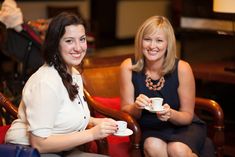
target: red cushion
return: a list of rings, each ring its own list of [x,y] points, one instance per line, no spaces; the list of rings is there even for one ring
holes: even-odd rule
[[[111,98],[105,97],[94,96],[92,97],[96,100],[95,101],[99,102],[105,106],[109,108],[115,109],[116,110],[120,110],[120,99],[119,97],[115,97]],[[99,117],[100,118],[105,117],[105,116],[95,111],[94,110],[94,115],[95,117]]]
[[[131,147],[130,141],[128,136],[126,137],[120,137],[112,135],[107,138],[108,139],[109,149],[109,155],[112,157],[128,157],[130,156],[129,151],[130,145]]]
[[[110,108],[117,109],[115,110],[120,110],[120,97],[107,98],[103,97],[93,96],[94,99],[99,102]]]
[[[109,149],[109,155],[112,157],[128,157],[130,156],[128,151],[130,146],[130,142],[129,137],[120,137],[111,135],[111,136],[108,137]],[[116,110],[120,110],[120,97],[107,98],[103,97],[93,96],[93,98],[97,101],[110,108],[112,108]],[[101,116],[99,115],[95,115],[99,117]]]
[[[10,125],[5,125],[7,126],[0,126],[0,144],[3,144],[5,139],[5,135],[7,131],[10,127]]]

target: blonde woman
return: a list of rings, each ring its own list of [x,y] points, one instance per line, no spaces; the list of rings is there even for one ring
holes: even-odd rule
[[[176,57],[176,41],[173,29],[167,18],[160,16],[154,16],[147,19],[138,29],[135,39],[135,59],[128,58],[121,63],[120,78],[120,82],[121,106],[122,110],[127,112],[138,119],[142,132],[142,142],[143,152],[146,157],[198,157],[206,139],[206,126],[204,122],[199,119],[194,115],[195,95],[195,82],[191,67],[188,63]],[[164,99],[163,104],[163,111],[158,111],[150,112],[146,110],[146,106],[151,105],[151,97],[161,97]]]

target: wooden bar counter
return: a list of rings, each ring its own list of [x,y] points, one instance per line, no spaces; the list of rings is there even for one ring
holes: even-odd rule
[[[222,83],[235,84],[235,61],[228,61],[230,62],[220,61],[222,62],[217,62],[199,63],[191,64],[192,68],[194,73],[195,79],[205,80],[208,81],[212,81]]]

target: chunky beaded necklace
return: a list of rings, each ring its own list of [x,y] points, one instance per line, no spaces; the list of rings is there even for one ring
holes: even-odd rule
[[[146,86],[149,90],[153,90],[154,91],[158,90],[158,91],[162,89],[164,86],[165,80],[163,75],[159,80],[157,84],[154,84],[152,81],[151,77],[147,74],[145,74],[146,76],[145,83],[146,81]]]

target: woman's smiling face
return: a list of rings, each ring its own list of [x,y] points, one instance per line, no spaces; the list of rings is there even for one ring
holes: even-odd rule
[[[157,60],[163,58],[166,52],[167,48],[167,39],[165,34],[162,29],[158,29],[157,31],[151,34],[149,34],[145,35],[142,42],[143,46],[143,52],[146,58],[147,59],[151,61]]]
[[[61,39],[60,38],[59,49],[61,55],[66,64],[68,69],[69,69],[73,66],[76,66],[80,64],[86,53],[87,49],[87,43],[86,38],[85,29],[83,25],[70,25],[65,27],[65,32]]]

